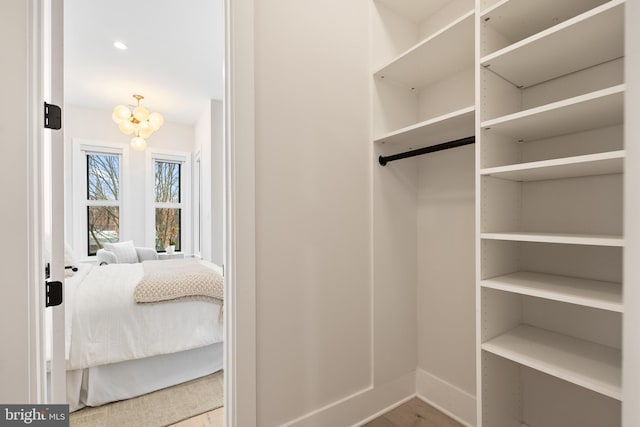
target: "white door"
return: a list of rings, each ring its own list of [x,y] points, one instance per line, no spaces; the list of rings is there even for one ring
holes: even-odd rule
[[[48,281],[64,283],[64,251],[64,128],[56,130],[45,129],[43,142],[44,210],[43,214],[45,234],[45,252],[49,254],[50,274]],[[43,86],[45,102],[59,106],[63,105],[63,0],[44,0],[43,26],[44,30],[43,44],[44,82]],[[65,350],[65,308],[64,303],[44,308],[45,312],[45,341],[48,377],[47,403],[67,404],[66,393]]]

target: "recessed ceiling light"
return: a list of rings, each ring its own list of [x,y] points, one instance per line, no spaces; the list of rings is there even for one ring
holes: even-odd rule
[[[127,45],[122,42],[118,41],[115,41],[113,44],[114,47],[120,50],[126,50],[128,49]]]

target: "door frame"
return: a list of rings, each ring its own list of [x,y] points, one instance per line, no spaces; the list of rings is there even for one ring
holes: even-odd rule
[[[225,296],[226,300],[225,321],[226,332],[225,361],[225,426],[257,426],[256,389],[256,278],[255,227],[255,105],[254,70],[254,0],[225,0],[225,124],[226,222],[225,226],[226,238],[225,252],[226,278]]]
[[[225,139],[226,217],[225,230],[227,243],[225,253],[226,276],[225,285],[226,298],[225,323],[226,340],[225,349],[225,426],[256,426],[256,338],[255,205],[254,44],[254,7],[253,0],[225,0]],[[36,201],[29,208],[31,230],[28,269],[34,276],[29,285],[28,304],[35,309],[29,314],[31,346],[28,356],[30,363],[29,391],[31,402],[43,402],[46,377],[44,363],[43,326],[44,300],[41,280],[43,269],[43,245],[41,233],[42,209],[38,202],[42,193],[39,166],[42,160],[42,121],[44,37],[44,22],[42,14],[45,2],[54,0],[29,0],[30,63],[28,116],[29,120],[31,153],[27,167],[31,176],[30,199]]]

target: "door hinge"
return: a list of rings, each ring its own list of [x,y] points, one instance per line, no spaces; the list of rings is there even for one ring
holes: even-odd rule
[[[45,281],[46,291],[46,307],[55,306],[60,305],[63,301],[63,286],[62,282],[56,281]]]
[[[53,104],[49,104],[45,102],[44,105],[44,127],[50,129],[57,130],[61,129],[62,125],[62,111],[60,107]]]

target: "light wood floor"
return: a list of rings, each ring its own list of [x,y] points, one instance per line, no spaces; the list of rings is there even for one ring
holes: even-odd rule
[[[463,427],[462,425],[436,409],[419,399],[415,398],[388,412],[363,426],[364,427]],[[173,425],[172,427],[223,427],[223,412],[224,408],[220,408],[213,411],[208,412]]]
[[[407,402],[364,425],[364,427],[462,427],[464,426],[418,398],[413,398]]]

